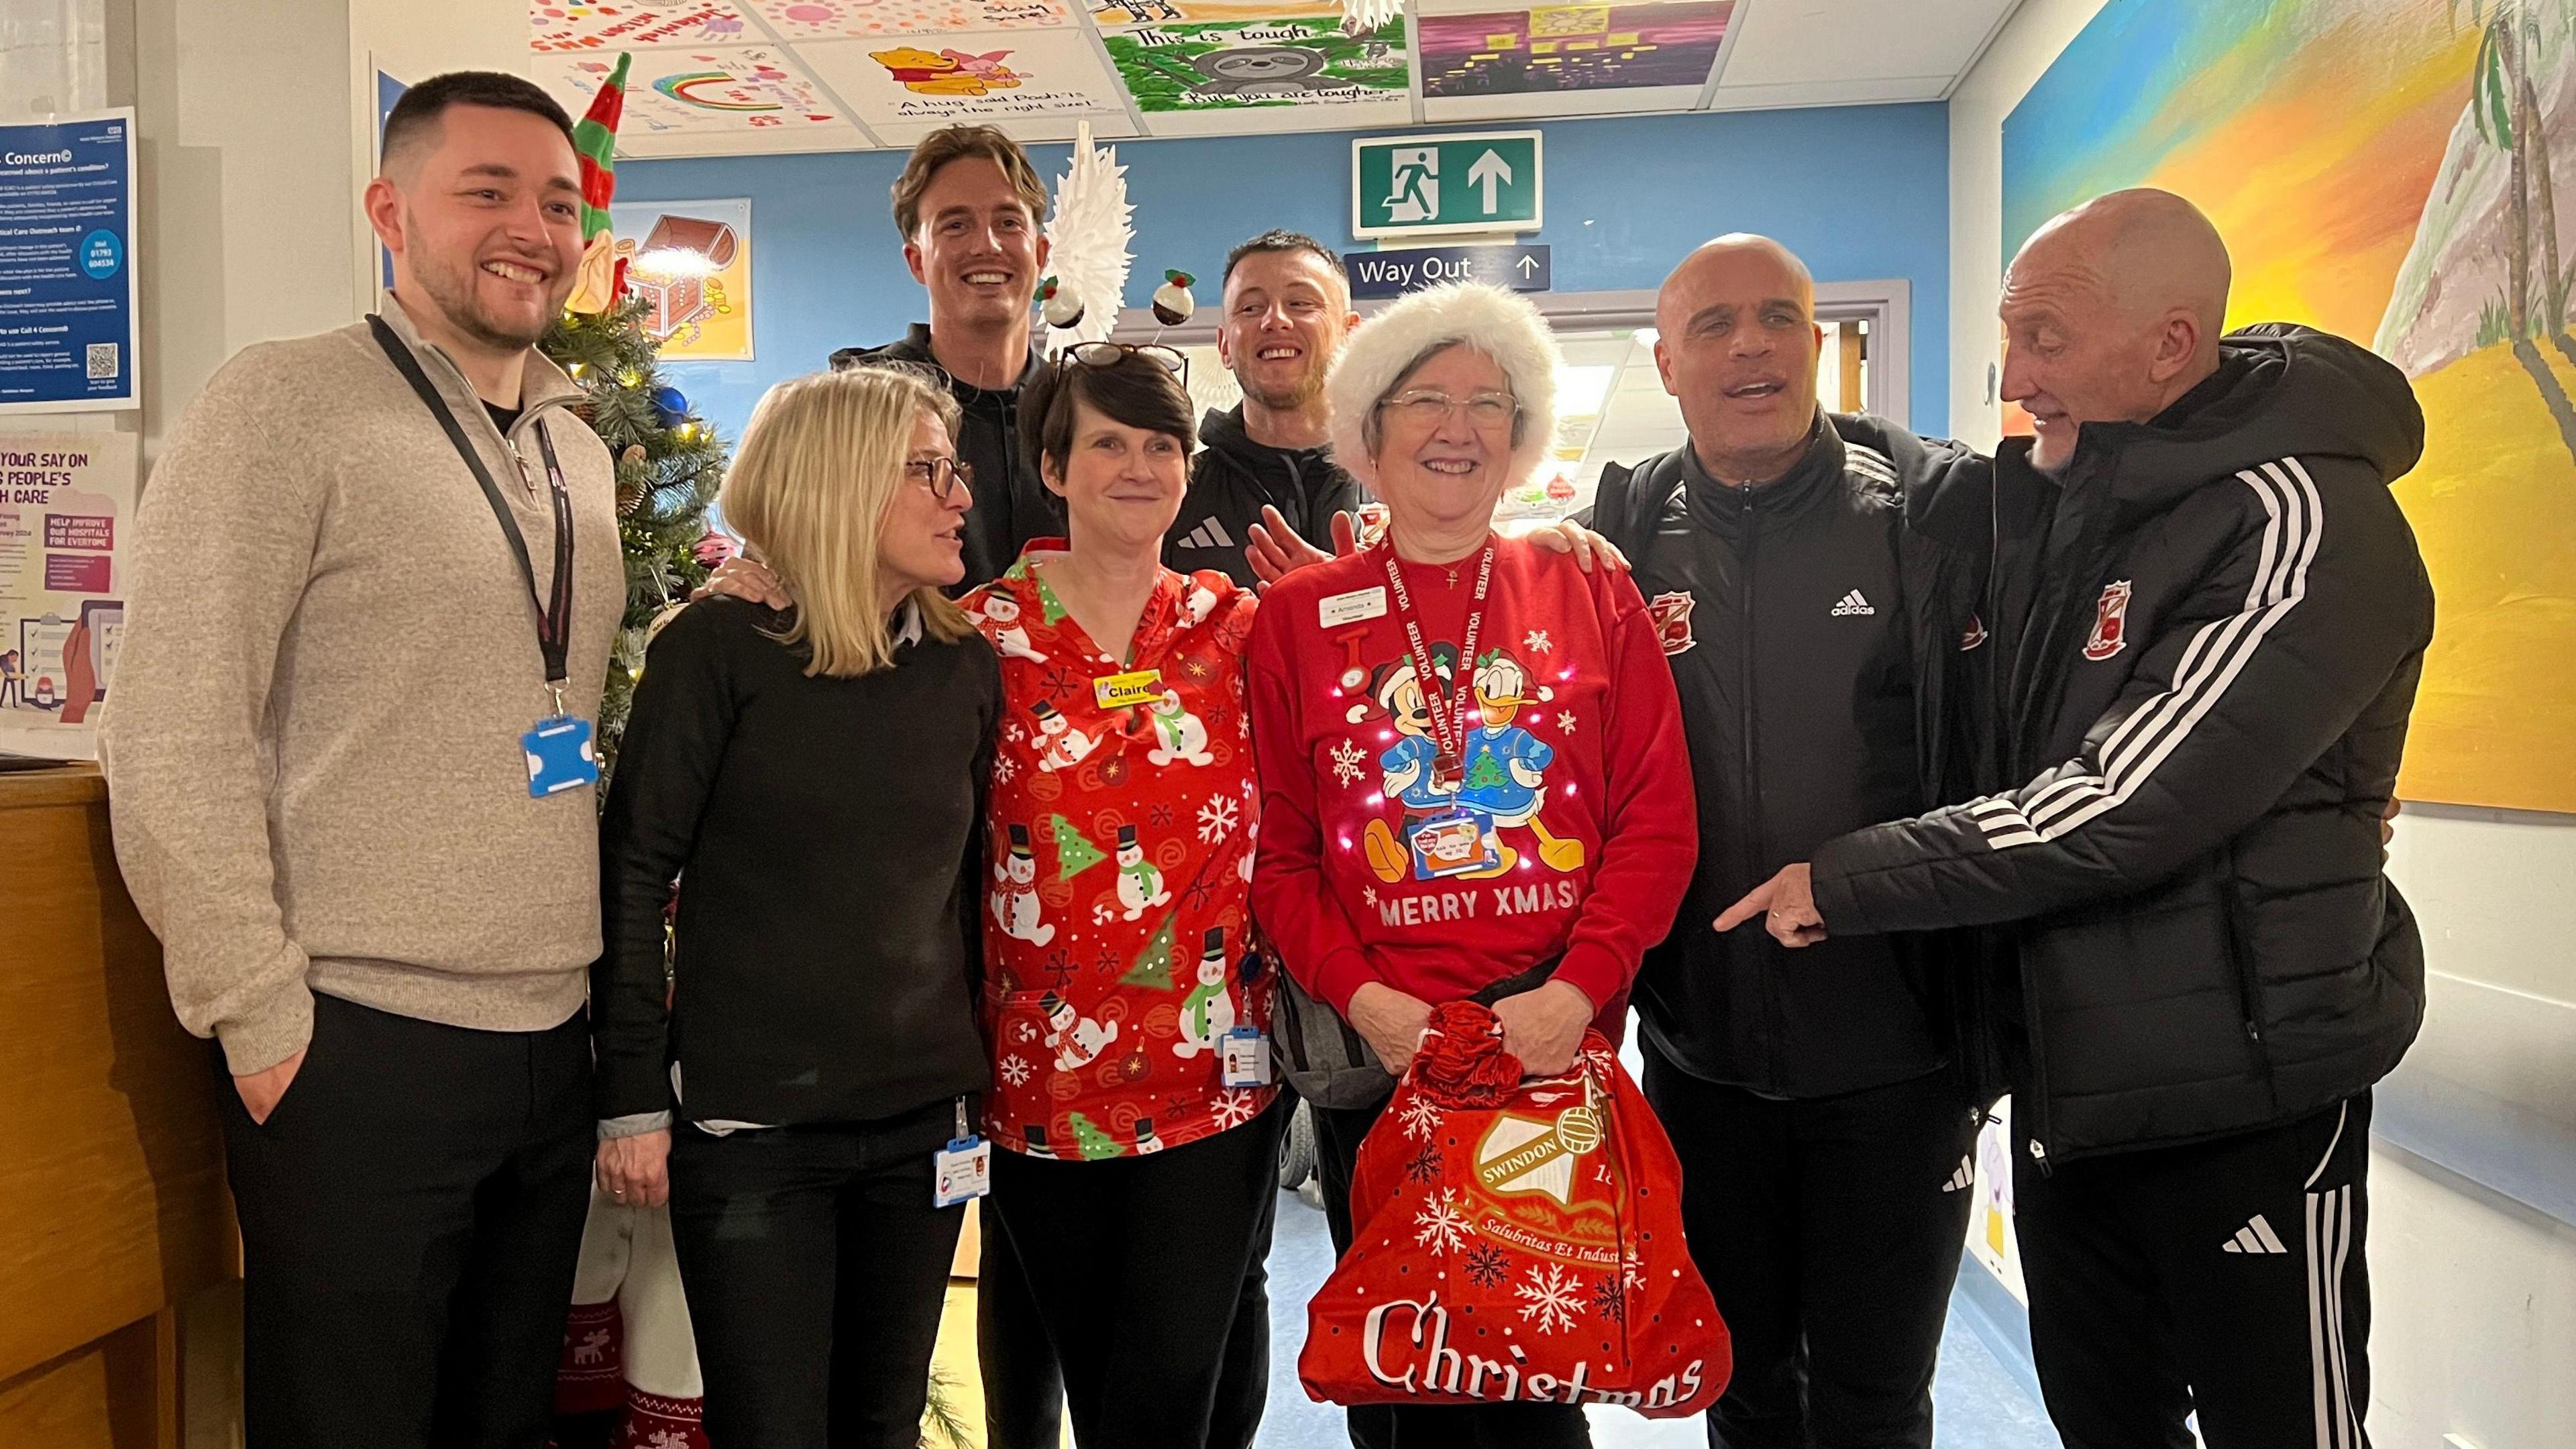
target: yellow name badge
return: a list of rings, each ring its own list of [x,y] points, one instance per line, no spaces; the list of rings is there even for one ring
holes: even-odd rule
[[[1098,706],[1103,709],[1129,708],[1145,705],[1157,698],[1162,691],[1159,670],[1150,670],[1096,677],[1093,681]]]

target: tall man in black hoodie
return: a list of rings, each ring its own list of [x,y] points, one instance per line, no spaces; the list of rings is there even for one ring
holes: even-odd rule
[[[1637,987],[1648,1093],[1681,1156],[1687,1235],[1734,1338],[1736,1375],[1708,1419],[1709,1443],[1720,1448],[1929,1445],[1933,1368],[1971,1200],[1968,1165],[1980,1112],[1952,1018],[1950,942],[1903,936],[1866,937],[1795,961],[1757,925],[1718,935],[1700,924],[1752,886],[1833,835],[1964,795],[1971,747],[1950,716],[1985,635],[1976,620],[1988,529],[1985,464],[1956,445],[1927,443],[1877,418],[1823,414],[1815,392],[1821,341],[1807,268],[1776,241],[1738,234],[1707,243],[1676,268],[1658,296],[1656,362],[1689,430],[1688,446],[1604,477],[1591,523],[1627,553],[1658,621],[1683,704],[1703,832],[1693,886],[1672,936],[1646,956]]]
[[[1362,500],[1361,487],[1328,456],[1323,380],[1356,318],[1343,265],[1323,243],[1302,234],[1274,229],[1239,244],[1227,257],[1218,345],[1221,358],[1240,386],[1243,401],[1233,410],[1207,412],[1184,506],[1165,540],[1165,564],[1179,571],[1218,568],[1248,588],[1258,581],[1246,554],[1255,526],[1286,527],[1305,540],[1329,548],[1333,514],[1351,512]],[[1265,526],[1265,508],[1280,516]]]
[[[2421,454],[2424,421],[2402,373],[2353,344],[2302,328],[2263,325],[2221,338],[2230,263],[2210,222],[2178,196],[2143,189],[2100,198],[2041,227],[2011,264],[2000,310],[2008,334],[2003,393],[2030,410],[2038,436],[2007,441],[1995,462],[1995,583],[1988,612],[2002,734],[1991,794],[1830,840],[1728,909],[1719,929],[1762,918],[1785,945],[1872,939],[1881,931],[2002,925],[2018,960],[1997,1003],[2015,1096],[2015,1191],[2038,1372],[2051,1416],[2070,1446],[2189,1446],[2188,1414],[2211,1449],[2366,1447],[2368,1293],[2365,1248],[2370,1089],[2414,1040],[2423,1009],[2423,943],[2410,909],[2382,873],[2382,829],[2433,617],[2433,597],[2411,530],[2388,488]]]
[[[1049,253],[1043,227],[1048,207],[1047,189],[1019,145],[996,127],[956,124],[933,132],[917,144],[893,189],[893,211],[908,267],[927,292],[929,320],[890,345],[837,349],[830,358],[834,369],[891,362],[936,368],[963,411],[955,440],[959,461],[973,469],[973,503],[964,530],[965,575],[960,592],[989,581],[1009,567],[1026,541],[1064,533],[1062,503],[1045,489],[1019,443],[1016,412],[1020,389],[1046,364],[1032,339],[1033,299]]]

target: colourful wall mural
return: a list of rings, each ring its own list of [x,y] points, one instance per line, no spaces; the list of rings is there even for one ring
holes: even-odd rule
[[[2439,596],[2440,619],[2416,710],[2401,790],[2406,798],[2576,813],[2576,388],[2570,293],[2576,282],[2576,162],[2576,0],[2207,0],[2110,0],[2004,122],[2003,257],[2051,215],[2109,189],[2152,184],[2191,198],[2218,224],[2235,263],[2229,323],[2295,320],[2367,342],[2408,372],[2428,417],[2428,450],[2396,492],[2416,530]]]

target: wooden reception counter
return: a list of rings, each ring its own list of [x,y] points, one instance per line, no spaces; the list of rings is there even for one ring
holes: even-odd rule
[[[111,845],[104,783],[94,765],[0,774],[0,1449],[174,1449],[180,1442],[179,1304],[238,1273],[236,1240],[224,1178],[209,1048],[177,1026],[166,996],[157,944],[123,888]]]

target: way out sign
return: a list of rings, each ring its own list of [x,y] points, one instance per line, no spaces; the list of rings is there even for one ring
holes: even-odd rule
[[[1353,143],[1353,234],[1356,238],[1532,232],[1542,228],[1541,132],[1523,131],[1476,134],[1444,134],[1355,139]]]

